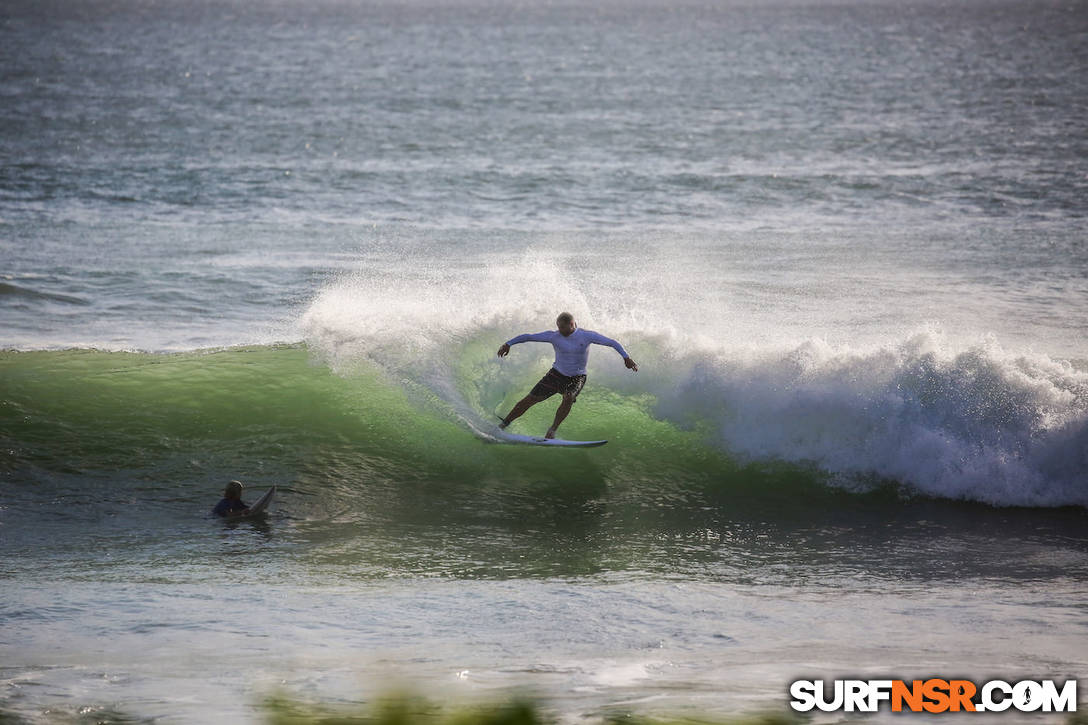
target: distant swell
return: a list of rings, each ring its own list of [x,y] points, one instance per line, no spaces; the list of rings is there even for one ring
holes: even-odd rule
[[[57,302],[61,303],[85,306],[90,304],[87,300],[72,296],[53,293],[46,293],[12,284],[0,282],[0,298],[10,298],[27,300]]]

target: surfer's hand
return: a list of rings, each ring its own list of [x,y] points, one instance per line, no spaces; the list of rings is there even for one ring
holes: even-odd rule
[[[626,367],[636,372],[638,371],[638,366],[632,358],[628,357],[623,359]]]
[[[497,354],[499,357],[503,357],[507,356],[510,350],[510,346],[505,343],[499,347]]]

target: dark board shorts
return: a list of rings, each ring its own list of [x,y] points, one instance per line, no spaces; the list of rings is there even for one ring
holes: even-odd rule
[[[562,374],[553,367],[531,390],[530,395],[543,400],[555,394],[569,395],[576,400],[586,381],[587,375],[567,376]]]

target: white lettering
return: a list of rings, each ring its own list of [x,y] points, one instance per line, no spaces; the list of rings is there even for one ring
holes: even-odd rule
[[[1017,683],[1013,688],[1013,692],[1012,697],[1014,706],[1021,712],[1032,712],[1038,710],[1042,705],[1042,688],[1038,683],[1026,680]]]
[[[1077,681],[1072,679],[1065,682],[1060,693],[1057,689],[1055,682],[1051,680],[1045,680],[1042,684],[1045,698],[1044,711],[1049,712],[1053,711],[1062,712],[1076,712],[1077,694]]]
[[[949,709],[982,712],[1002,712],[1014,708],[1021,712],[1077,712],[1077,680],[1067,680],[1059,687],[1055,680],[1022,680],[1014,684],[1001,680],[992,680],[983,684],[976,699],[967,700],[967,693],[974,693],[976,685],[966,680],[951,680],[952,686],[939,678],[925,681],[926,693],[931,685],[944,701],[932,694],[925,695],[930,701],[917,700],[902,680],[851,680],[830,681],[818,680],[797,680],[790,684],[791,708],[798,712],[808,712],[816,708],[824,712],[878,712],[884,702],[892,702],[897,710],[905,704],[913,711],[943,712]],[[946,698],[941,687],[951,688]],[[922,681],[915,680],[912,687],[916,688]],[[900,693],[892,698],[897,689]]]
[[[843,707],[845,698],[844,691],[844,681],[840,680],[835,681],[833,687],[834,696],[829,702],[826,698],[826,686],[824,682],[818,680],[819,690],[817,696],[817,706],[821,711],[828,712],[832,712],[838,710]]]
[[[893,682],[890,680],[869,680],[870,689],[868,701],[868,712],[876,712],[879,710],[881,701],[890,701]]]
[[[846,712],[851,712],[858,711],[863,712],[868,711],[867,704],[867,695],[868,687],[866,681],[856,680],[847,680],[845,684],[844,703]]]
[[[1002,712],[1008,709],[1013,703],[1011,697],[1013,690],[1011,685],[1004,681],[998,680],[994,680],[987,683],[982,689],[981,695],[984,706],[984,711]],[[995,690],[1003,695],[1001,699],[994,699]]]
[[[792,683],[790,688],[790,692],[792,699],[790,705],[795,711],[802,712],[809,712],[816,704],[816,685],[813,681],[799,680]]]

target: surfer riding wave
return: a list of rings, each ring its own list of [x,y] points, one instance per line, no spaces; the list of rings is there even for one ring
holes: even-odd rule
[[[546,439],[553,439],[559,426],[567,416],[586,382],[589,347],[594,344],[612,347],[621,355],[627,368],[637,372],[638,367],[619,342],[592,331],[578,328],[573,316],[568,312],[563,312],[556,319],[557,330],[518,335],[504,343],[498,350],[497,355],[502,358],[509,354],[511,346],[525,342],[546,342],[551,344],[556,352],[553,366],[525,397],[518,402],[502,420],[500,427],[504,429],[534,405],[558,393],[562,395],[562,400],[556,412],[554,422],[545,435]]]

